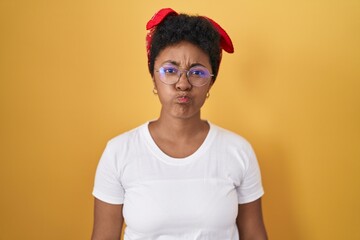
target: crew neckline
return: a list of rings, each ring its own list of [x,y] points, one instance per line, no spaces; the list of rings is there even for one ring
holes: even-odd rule
[[[159,160],[168,164],[175,165],[183,165],[188,164],[199,158],[202,154],[204,154],[209,147],[214,138],[216,134],[216,128],[211,122],[207,121],[209,125],[209,130],[204,140],[200,146],[195,152],[188,156],[183,158],[178,158],[172,157],[163,152],[155,142],[151,135],[149,128],[149,125],[151,121],[149,121],[142,125],[142,132],[146,140],[147,146],[151,153]]]

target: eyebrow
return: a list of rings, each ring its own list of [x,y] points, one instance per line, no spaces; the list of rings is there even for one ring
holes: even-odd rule
[[[172,60],[169,60],[162,62],[161,66],[162,65],[163,65],[167,63],[169,63],[173,65],[179,66],[180,64],[177,62]]]
[[[168,61],[164,61],[161,65],[163,65],[167,63],[174,65],[178,67],[180,66],[180,63],[173,60],[166,60]],[[189,69],[196,66],[201,66],[206,68],[203,64],[199,63],[194,63],[190,65],[189,68]]]

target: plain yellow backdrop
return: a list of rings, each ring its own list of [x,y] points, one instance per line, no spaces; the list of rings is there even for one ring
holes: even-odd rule
[[[251,142],[257,154],[262,171],[265,194],[263,200],[264,215],[270,240],[311,240],[360,239],[360,192],[360,4],[359,0],[329,1],[320,0],[290,1],[283,0],[263,1],[226,0],[172,1],[112,1],[80,1],[0,0],[0,7],[0,210],[0,240],[79,239],[90,239],[93,218],[93,199],[91,194],[96,166],[107,141],[116,135],[157,117],[160,108],[157,98],[152,93],[152,83],[148,73],[145,46],[145,24],[160,7],[171,7],[178,11],[209,16],[220,23],[232,38],[236,52],[231,55],[224,53],[220,73],[203,110],[203,118],[243,135]]]

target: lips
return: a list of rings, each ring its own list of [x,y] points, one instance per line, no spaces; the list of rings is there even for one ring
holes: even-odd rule
[[[190,97],[187,95],[181,95],[176,98],[178,103],[189,103],[190,101]]]

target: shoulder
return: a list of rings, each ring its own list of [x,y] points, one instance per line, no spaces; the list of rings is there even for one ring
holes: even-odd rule
[[[142,132],[146,130],[147,124],[144,124],[137,127],[114,137],[108,141],[101,157],[99,164],[99,166],[112,166],[106,169],[112,168],[118,171],[130,160],[132,156],[136,155],[139,149],[140,143],[143,138],[141,137],[143,134]]]
[[[251,163],[257,161],[255,153],[252,146],[247,139],[240,135],[234,132],[218,126],[213,124],[210,125],[215,133],[215,136],[211,151],[213,155],[217,156],[227,163],[230,167],[236,168],[240,165],[241,169],[247,169]]]
[[[143,135],[148,123],[144,123],[144,124],[120,134],[112,138],[107,142],[107,146],[105,147],[109,150],[114,151],[118,151],[129,147],[129,145],[133,144],[140,139],[141,139],[141,135]]]
[[[237,133],[234,132],[219,126],[212,123],[209,123],[211,127],[215,133],[216,134],[216,138],[215,138],[218,143],[223,143],[227,145],[227,146],[231,146],[241,148],[251,148],[251,145],[247,139]]]

